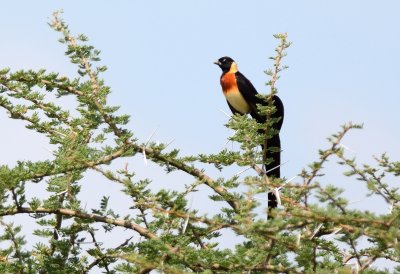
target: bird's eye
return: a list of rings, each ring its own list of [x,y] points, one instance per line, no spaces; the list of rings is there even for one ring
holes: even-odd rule
[[[222,59],[222,62],[225,62],[226,60],[226,58]]]

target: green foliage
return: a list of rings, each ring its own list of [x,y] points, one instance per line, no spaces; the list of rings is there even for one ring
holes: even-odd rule
[[[347,157],[341,141],[348,131],[362,126],[349,123],[329,139],[330,147],[319,151],[319,158],[300,173],[301,180],[293,182],[261,176],[262,153],[256,149],[265,140],[259,130],[278,122],[271,118],[264,126],[247,117],[234,115],[226,125],[235,131],[230,140],[241,144],[238,151],[223,150],[213,155],[181,156],[178,149],[168,149],[168,144],[156,144],[149,141],[140,142],[126,126],[130,116],[118,114],[118,108],[106,102],[111,90],[100,77],[107,67],[94,65],[100,60],[100,51],[88,44],[88,38],[83,35],[73,36],[57,12],[49,25],[63,36],[60,40],[67,48],[65,54],[77,68],[76,79],[43,70],[13,71],[6,69],[0,70],[0,107],[9,113],[11,119],[24,121],[27,129],[43,134],[55,148],[52,160],[32,162],[20,161],[12,166],[0,166],[0,243],[0,272],[5,273],[89,273],[99,269],[106,273],[148,273],[153,270],[174,273],[346,273],[361,271],[368,273],[383,273],[372,264],[380,258],[398,263],[400,259],[399,232],[400,225],[399,192],[388,180],[389,175],[396,180],[400,174],[400,163],[391,161],[386,154],[376,159],[379,168],[367,165],[358,166],[356,160]],[[344,174],[363,182],[370,196],[380,196],[391,208],[390,212],[380,215],[351,208],[338,187],[320,182],[325,163],[332,158],[349,170]],[[164,188],[155,192],[149,179],[137,179],[129,168],[115,169],[111,163],[117,159],[131,157],[140,154],[168,172],[178,170],[193,177],[193,182],[180,191]],[[81,192],[82,182],[89,170],[99,173],[111,185],[119,185],[122,197],[130,199],[126,216],[109,206],[109,193],[104,193],[96,208],[87,209]],[[260,96],[268,100],[277,92],[276,84],[280,72],[286,68],[280,63],[290,45],[285,33],[274,36],[280,42],[273,60],[273,69],[267,71],[270,94]],[[211,165],[220,170],[235,164],[255,170],[257,176],[243,176],[235,174],[228,178],[214,179],[197,166]],[[215,206],[216,214],[200,214],[198,209],[192,208],[189,197],[191,193],[201,190],[200,185],[208,188],[213,192],[205,202]],[[280,190],[281,206],[271,212],[272,218],[267,219],[266,210],[267,191],[272,189]],[[18,214],[35,221],[36,227],[31,233],[9,221]],[[232,249],[220,248],[227,230],[243,239]],[[41,184],[47,189],[45,198],[27,197],[25,193],[34,184]],[[71,109],[58,103],[57,98],[71,96],[77,104]],[[260,106],[260,111],[268,116],[275,112],[273,105]],[[123,228],[127,238],[121,243],[116,243],[115,237]],[[111,248],[104,245],[98,239],[105,231]],[[26,242],[28,233],[40,238],[35,244]],[[267,131],[269,137],[275,132]]]

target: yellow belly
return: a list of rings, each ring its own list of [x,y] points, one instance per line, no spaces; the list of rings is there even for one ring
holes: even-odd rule
[[[231,89],[225,93],[225,96],[229,103],[234,109],[243,114],[249,113],[250,111],[250,107],[245,100],[237,88],[233,88]]]

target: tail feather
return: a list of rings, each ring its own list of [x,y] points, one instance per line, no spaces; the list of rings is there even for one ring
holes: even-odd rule
[[[265,142],[267,145],[267,151],[264,151],[265,144],[263,147],[262,145],[263,153],[266,154],[262,156],[264,160],[268,159],[271,159],[272,161],[265,165],[265,171],[267,172],[267,176],[269,177],[280,178],[280,174],[281,154],[281,146],[279,134],[275,134],[272,138],[266,140]]]
[[[264,160],[268,159],[273,160],[264,166],[266,174],[269,178],[280,178],[281,151],[281,146],[279,134],[275,134],[272,138],[266,140],[265,143],[262,147],[264,153],[263,158]],[[270,210],[278,206],[277,202],[277,198],[274,192],[270,191],[268,194],[268,209]],[[265,145],[267,145],[267,151],[264,150]],[[268,149],[272,147],[274,149]]]
[[[271,115],[271,118],[280,118],[276,123],[272,125],[272,128],[278,131],[278,133],[270,138],[266,139],[263,145],[262,144],[263,161],[270,160],[269,163],[264,166],[266,174],[269,178],[280,178],[281,151],[281,144],[279,134],[280,129],[281,129],[284,117],[284,108],[283,104],[281,100],[277,95],[273,95],[273,104],[277,110]],[[272,192],[268,192],[268,209],[270,210],[277,207],[277,196]],[[259,123],[266,123],[266,117],[259,114],[257,108],[255,107],[250,114]],[[265,104],[265,101],[260,99],[259,104]],[[260,130],[260,134],[265,134],[265,130]]]

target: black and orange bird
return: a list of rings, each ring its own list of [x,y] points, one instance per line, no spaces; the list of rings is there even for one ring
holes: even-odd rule
[[[239,72],[236,62],[231,58],[226,56],[220,58],[216,61],[214,63],[222,69],[222,74],[220,78],[223,93],[233,114],[249,114],[259,123],[266,123],[266,117],[259,114],[257,107],[257,104],[266,105],[266,101],[256,96],[258,93],[252,84],[243,74]],[[267,158],[272,160],[265,167],[266,174],[270,177],[280,178],[281,150],[281,144],[279,134],[283,121],[284,115],[284,109],[283,104],[279,97],[274,94],[272,100],[276,110],[271,116],[271,118],[281,118],[271,126],[279,133],[266,140],[267,146]],[[276,202],[276,198],[274,194],[270,192],[268,196],[269,200],[269,207],[273,208],[277,206]],[[263,150],[264,145],[262,145]]]

